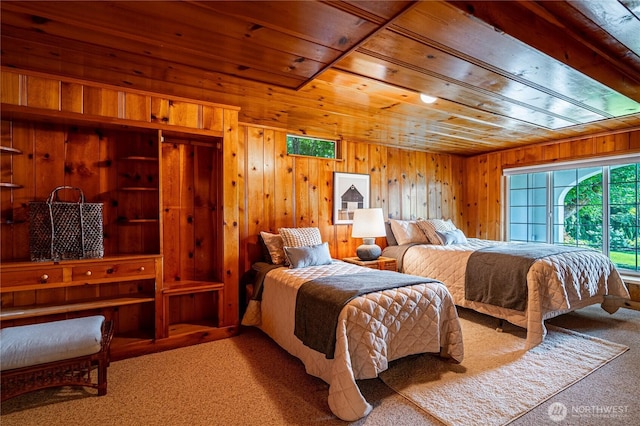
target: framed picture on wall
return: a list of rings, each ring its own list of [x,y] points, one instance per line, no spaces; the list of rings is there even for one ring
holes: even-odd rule
[[[366,174],[335,172],[333,174],[334,191],[333,202],[333,224],[353,224],[353,212],[358,209],[369,208],[370,204],[370,176]]]

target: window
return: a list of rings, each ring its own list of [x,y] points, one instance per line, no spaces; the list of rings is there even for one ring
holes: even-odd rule
[[[291,135],[287,135],[287,154],[310,156],[315,157],[335,159],[336,157],[336,141],[309,137]]]
[[[609,254],[614,263],[620,267],[640,271],[639,265],[640,227],[639,199],[640,191],[640,162],[611,168],[610,172],[609,195]]]
[[[556,164],[547,167],[541,166],[504,170],[507,177],[507,207],[508,241],[538,242],[594,248],[608,255],[618,267],[634,274],[640,273],[640,215],[639,211],[640,183],[640,155],[605,160],[566,164]]]
[[[547,242],[546,183],[547,177],[545,173],[532,173],[514,176],[511,178],[510,199],[511,201],[509,218],[511,218],[510,229],[510,236],[513,241]]]

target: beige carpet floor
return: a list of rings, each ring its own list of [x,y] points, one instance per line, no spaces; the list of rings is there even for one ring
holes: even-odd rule
[[[406,358],[396,362],[380,376],[384,383],[447,425],[464,426],[474,426],[479,424],[478,413],[488,413],[492,415],[482,420],[482,425],[495,426],[507,424],[561,391],[580,380],[628,350],[627,346],[549,325],[548,334],[543,343],[528,351],[524,350],[526,333],[523,329],[509,327],[509,332],[495,332],[495,320],[469,310],[461,320],[465,349],[465,359],[458,365],[448,363],[435,356],[422,355]]]
[[[258,330],[246,327],[238,336],[223,340],[112,363],[109,369],[109,387],[107,396],[97,397],[91,390],[61,389],[44,390],[17,397],[1,404],[1,426],[24,425],[187,425],[346,425],[331,414],[326,402],[328,387],[323,381],[307,374],[302,364]],[[640,312],[624,309],[612,316],[594,306],[548,321],[556,325],[627,345],[630,350],[513,422],[514,426],[554,425],[569,426],[624,426],[637,424],[640,417],[640,398],[638,387],[640,380]],[[374,407],[370,415],[350,424],[355,425],[442,426],[441,422],[389,388],[379,379],[359,380],[359,386],[365,397]],[[613,419],[594,415],[572,416],[559,424],[551,420],[547,411],[558,402],[569,408],[621,406],[627,411]],[[478,413],[478,426],[492,418],[492,412],[485,411]],[[505,333],[517,332],[517,327],[505,326]],[[466,317],[469,311],[460,310],[461,317]]]

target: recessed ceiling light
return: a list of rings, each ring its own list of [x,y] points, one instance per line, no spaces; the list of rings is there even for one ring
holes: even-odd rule
[[[433,103],[438,99],[435,97],[424,94],[420,94],[420,100],[424,103],[429,104]]]

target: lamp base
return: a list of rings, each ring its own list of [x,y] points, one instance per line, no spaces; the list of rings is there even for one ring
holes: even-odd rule
[[[382,252],[381,248],[375,244],[375,238],[363,238],[363,244],[356,249],[356,253],[359,259],[365,261],[375,260],[379,258]]]

